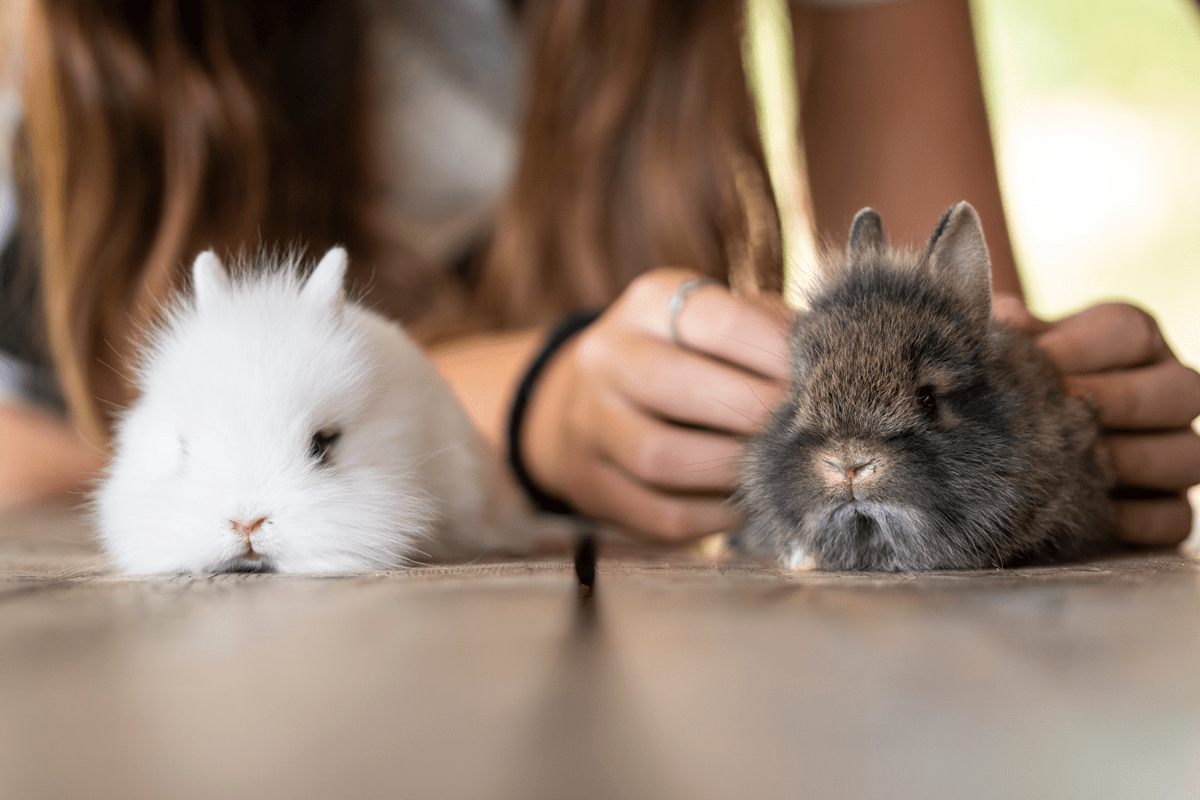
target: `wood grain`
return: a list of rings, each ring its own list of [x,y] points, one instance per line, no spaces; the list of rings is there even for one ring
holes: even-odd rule
[[[1196,561],[1169,552],[1056,568],[898,576],[778,573],[753,564],[709,563],[687,554],[602,554],[593,604],[582,607],[568,557],[334,577],[253,575],[127,579],[107,570],[77,512],[59,508],[0,517],[0,797],[181,798],[203,797],[608,798],[1012,798],[1184,798],[1200,794],[1200,570]]]

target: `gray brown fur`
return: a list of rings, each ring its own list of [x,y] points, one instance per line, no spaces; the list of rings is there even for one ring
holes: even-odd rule
[[[903,253],[887,246],[877,213],[866,208],[856,216],[846,254],[829,254],[824,265],[825,281],[799,313],[789,340],[794,383],[767,427],[747,448],[740,496],[749,520],[736,539],[744,549],[790,562],[802,552],[824,569],[887,571],[990,568],[1079,558],[1110,548],[1114,542],[1113,477],[1092,411],[1082,400],[1065,395],[1057,369],[1027,335],[992,319],[990,266],[978,216],[962,202],[946,213],[922,253]]]

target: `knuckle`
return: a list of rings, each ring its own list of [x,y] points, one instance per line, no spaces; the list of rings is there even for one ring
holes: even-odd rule
[[[1114,304],[1121,312],[1123,319],[1122,327],[1129,335],[1137,353],[1148,359],[1160,350],[1162,339],[1156,319],[1148,311],[1141,307],[1130,303]]]
[[[633,279],[621,296],[619,302],[628,321],[655,322],[666,317],[668,305],[672,294],[687,280],[698,277],[696,272],[674,267],[661,267],[649,271]]]
[[[643,312],[647,312],[664,304],[669,293],[668,289],[671,270],[660,270],[651,271],[643,274],[634,279],[629,285],[624,294],[626,308]]]
[[[1184,478],[1182,482],[1186,488],[1200,484],[1200,436],[1193,431],[1189,431],[1186,443],[1187,452],[1184,457],[1186,459],[1184,471]]]
[[[1153,356],[1162,348],[1163,340],[1159,327],[1154,317],[1144,310],[1137,308],[1136,318],[1138,322],[1138,336],[1143,349],[1142,351],[1148,357]]]
[[[1186,377],[1185,379],[1189,385],[1187,393],[1188,401],[1186,412],[1190,422],[1195,420],[1200,414],[1200,371],[1190,366],[1184,366]]]
[[[706,317],[708,326],[714,335],[722,339],[736,339],[745,325],[745,320],[740,317],[738,306],[730,302],[716,302],[710,304]]]
[[[661,436],[643,436],[635,443],[630,468],[639,478],[649,481],[653,481],[669,473],[670,469],[670,448]]]
[[[1106,391],[1094,391],[1092,395],[1093,400],[1100,406],[1100,418],[1118,426],[1130,424],[1139,418],[1142,404],[1139,393],[1125,382],[1111,382]]]
[[[607,338],[601,330],[591,331],[585,330],[579,337],[572,352],[574,363],[584,372],[590,371],[605,363],[611,350]]]

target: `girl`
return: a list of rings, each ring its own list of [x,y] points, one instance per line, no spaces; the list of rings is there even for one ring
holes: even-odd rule
[[[37,213],[18,243],[26,263],[36,264],[47,340],[69,416],[60,421],[11,404],[0,407],[0,500],[10,505],[79,485],[100,466],[112,413],[129,400],[127,362],[142,329],[196,251],[304,241],[314,251],[338,241],[351,247],[363,292],[421,336],[482,431],[508,455],[540,505],[611,520],[652,539],[681,540],[732,527],[737,513],[728,503],[739,449],[781,395],[788,312],[776,297],[738,298],[720,285],[689,282],[700,275],[726,281],[732,269],[777,289],[778,229],[740,59],[740,4],[721,0],[544,0],[510,3],[364,2],[359,6],[319,0],[291,5],[286,16],[267,2],[39,0],[27,25],[25,109],[30,148],[27,214]],[[895,241],[919,242],[946,206],[966,198],[979,210],[991,244],[998,314],[1036,331],[1075,389],[1096,401],[1121,479],[1121,529],[1131,542],[1176,543],[1187,535],[1192,515],[1183,491],[1200,480],[1200,442],[1189,426],[1200,410],[1200,378],[1172,355],[1152,317],[1130,306],[1106,304],[1050,324],[1025,312],[1003,217],[965,0],[914,0],[902,3],[792,3],[804,138],[817,229],[839,242],[855,210],[869,204],[881,212]],[[519,48],[509,22],[519,21],[528,76],[518,90]],[[525,108],[517,147],[507,147],[506,132],[520,104]]]

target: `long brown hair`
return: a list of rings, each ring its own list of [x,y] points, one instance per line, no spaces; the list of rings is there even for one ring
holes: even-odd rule
[[[43,292],[50,347],[73,421],[96,444],[105,442],[111,409],[130,399],[128,361],[139,331],[153,320],[168,289],[177,284],[185,261],[207,246],[221,250],[301,242],[318,249],[338,242],[363,250],[364,152],[356,119],[362,107],[358,44],[362,40],[352,6],[333,0],[289,3],[286,10],[266,1],[238,3],[215,0],[43,0],[34,11],[27,43],[26,105],[39,197]]]
[[[502,211],[478,288],[480,309],[505,325],[542,323],[573,308],[606,305],[636,276],[655,266],[684,266],[715,277],[735,276],[740,282],[777,290],[781,262],[778,225],[741,60],[742,3],[724,0],[531,0],[526,7],[530,51],[527,113],[517,177]]]
[[[52,353],[74,422],[97,444],[105,440],[112,409],[131,398],[126,360],[190,257],[200,250],[303,241],[315,249],[337,242],[351,246],[352,263],[373,273],[375,302],[410,320],[441,304],[461,329],[539,324],[575,307],[606,305],[635,276],[656,265],[683,265],[720,278],[735,272],[767,288],[778,287],[779,234],[740,56],[741,4],[730,0],[530,0],[520,4],[530,50],[527,111],[517,175],[466,305],[456,303],[372,228],[371,152],[363,61],[363,25],[356,4],[327,0],[289,3],[285,11],[267,0],[41,0],[28,43],[27,113],[40,196],[45,312]]]

